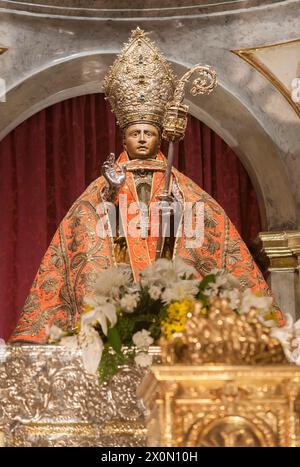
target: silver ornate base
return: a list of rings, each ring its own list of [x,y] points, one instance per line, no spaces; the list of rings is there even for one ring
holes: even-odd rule
[[[76,352],[57,346],[40,346],[25,345],[21,346],[8,346],[0,356],[0,445],[13,446],[146,446],[145,410],[136,395],[136,389],[145,374],[145,370],[127,366],[121,367],[118,373],[107,383],[99,385],[95,377],[86,373],[83,368],[80,351]],[[154,347],[151,352],[157,353]]]

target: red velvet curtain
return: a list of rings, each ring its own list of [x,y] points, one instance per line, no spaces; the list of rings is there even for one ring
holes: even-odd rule
[[[0,195],[2,216],[0,234],[0,337],[7,338],[12,332],[43,255],[57,227],[75,199],[81,194],[90,182],[99,176],[102,162],[111,150],[118,155],[122,148],[121,133],[116,129],[114,116],[111,112],[102,94],[79,96],[59,103],[40,112],[27,120],[10,133],[0,144]],[[240,232],[244,240],[248,243],[254,238],[260,229],[260,219],[256,196],[247,173],[233,152],[212,130],[196,119],[190,117],[185,139],[180,143],[175,155],[176,166],[214,197],[225,210]],[[166,144],[162,148],[166,154]]]

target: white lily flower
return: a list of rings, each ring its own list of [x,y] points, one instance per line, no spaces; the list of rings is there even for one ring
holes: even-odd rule
[[[108,298],[102,295],[97,295],[99,294],[88,297],[84,297],[84,302],[92,308],[95,309],[100,307],[108,303]]]
[[[134,334],[132,338],[133,342],[139,350],[140,349],[146,349],[153,343],[153,339],[150,334],[148,330],[142,329],[144,330],[139,331]]]
[[[226,281],[223,287],[228,290],[229,289],[239,289],[241,288],[241,284],[239,280],[236,277],[229,273],[226,273],[225,276]]]
[[[61,345],[69,349],[70,350],[77,350],[81,347],[79,347],[78,337],[77,335],[73,335],[71,336],[66,336],[61,338],[60,341],[60,345]]]
[[[103,349],[103,343],[97,331],[93,327],[89,327],[84,330],[85,331],[81,330],[78,337],[80,343],[80,347],[82,351],[83,364],[86,371],[91,374],[96,374],[99,364],[101,360]]]
[[[97,307],[92,310],[81,315],[81,329],[85,330],[89,327],[91,327],[98,323],[99,323],[101,327],[104,334],[107,335],[108,330],[108,326],[107,322],[109,321],[112,327],[114,327],[117,321],[117,317],[115,305],[106,302],[102,305]],[[87,298],[86,297],[85,302],[92,307],[93,299]]]
[[[86,326],[83,330],[82,328],[78,335],[66,336],[62,337],[59,344],[67,349],[72,351],[76,351],[80,349],[83,361],[83,365],[86,371],[92,374],[96,374],[102,355],[103,347],[103,343],[97,331],[91,326]]]

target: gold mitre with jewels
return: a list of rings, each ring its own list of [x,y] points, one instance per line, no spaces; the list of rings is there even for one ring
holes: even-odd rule
[[[105,93],[117,118],[117,122],[121,128],[125,128],[129,124],[137,122],[147,122],[162,127],[163,119],[167,103],[172,99],[176,85],[176,79],[167,61],[160,53],[156,47],[141,29],[137,28],[132,34],[127,44],[126,44],[110,69],[104,81],[104,87]]]
[[[216,85],[216,79],[215,72],[208,66],[197,66],[190,70],[179,80],[175,76],[168,62],[143,30],[138,28],[132,32],[128,43],[124,47],[109,70],[104,80],[104,92],[117,118],[117,124],[123,129],[130,124],[143,122],[153,124],[163,130],[163,136],[170,140],[179,139],[183,137],[186,124],[186,119],[188,107],[183,104],[184,92],[184,86],[192,74],[198,70],[200,77],[194,81],[191,91],[192,95],[210,93]]]

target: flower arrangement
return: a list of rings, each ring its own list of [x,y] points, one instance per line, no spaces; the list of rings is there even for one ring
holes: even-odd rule
[[[151,366],[152,360],[148,352],[150,345],[158,343],[160,338],[170,341],[174,336],[185,330],[189,313],[194,309],[196,302],[201,304],[201,317],[206,318],[209,312],[209,303],[215,297],[224,298],[232,310],[241,315],[249,312],[250,309],[255,308],[259,321],[272,329],[274,336],[283,342],[283,347],[289,360],[300,363],[300,354],[290,347],[290,342],[293,338],[295,329],[300,344],[300,324],[294,325],[288,316],[286,326],[279,328],[280,315],[272,306],[273,298],[252,293],[251,289],[242,290],[238,280],[226,271],[213,271],[201,280],[197,280],[197,272],[193,267],[188,265],[180,257],[172,261],[161,258],[142,272],[138,283],[134,282],[129,268],[111,268],[100,273],[96,282],[94,296],[84,298],[85,308],[74,332],[66,333],[54,325],[47,330],[49,341],[73,348],[81,348],[85,369],[91,373],[99,372],[99,382],[104,382],[117,372],[119,365],[132,362],[142,367]]]

